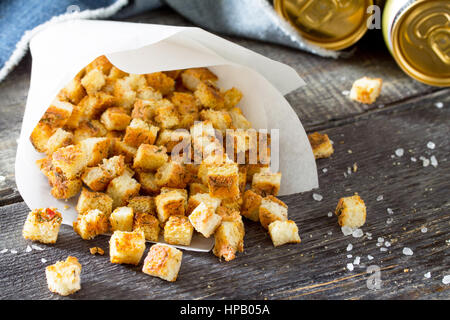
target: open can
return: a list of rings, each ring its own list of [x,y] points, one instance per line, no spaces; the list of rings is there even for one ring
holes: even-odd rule
[[[278,14],[286,20],[308,41],[323,48],[331,50],[341,50],[349,47],[358,41],[368,31],[367,22],[370,15],[367,11],[368,7],[374,4],[374,0],[274,0],[274,7]]]
[[[415,79],[426,84],[436,86],[450,86],[450,0],[388,0],[384,8],[382,26],[383,33],[386,44],[397,63],[403,71]]]

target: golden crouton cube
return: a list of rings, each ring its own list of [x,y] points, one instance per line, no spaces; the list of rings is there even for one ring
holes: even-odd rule
[[[189,216],[189,220],[194,227],[196,231],[200,232],[204,237],[209,238],[214,232],[221,223],[222,219],[221,217],[215,213],[213,208],[209,206],[202,202],[197,206]]]
[[[179,113],[183,115],[193,113],[199,112],[199,108],[198,103],[195,97],[192,93],[182,92],[174,92],[172,96],[171,97],[171,101],[176,108]]]
[[[308,135],[309,142],[310,142],[315,159],[323,158],[327,158],[331,156],[333,154],[334,150],[333,146],[327,134],[322,134],[318,132],[314,132],[314,133]]]
[[[148,86],[145,86],[140,88],[136,91],[137,95],[137,99],[150,100],[160,100],[163,98],[162,93]]]
[[[218,88],[212,83],[208,81],[202,82],[198,84],[194,94],[203,107],[219,110],[217,109],[223,109],[225,106],[225,100],[222,94]]]
[[[171,215],[168,219],[164,227],[164,241],[169,244],[176,245],[184,245],[188,246],[190,245],[194,229],[186,216],[175,215]]]
[[[77,203],[76,209],[79,214],[83,214],[91,210],[97,209],[104,213],[104,214],[108,216],[111,214],[113,201],[112,198],[105,194],[100,192],[92,192],[85,188],[83,188]]]
[[[73,197],[78,194],[82,186],[82,181],[80,178],[68,179],[63,175],[58,173],[53,169],[49,174],[49,182],[52,187],[51,192],[52,196],[58,199],[68,199]]]
[[[131,198],[138,195],[141,185],[134,179],[128,174],[125,173],[120,176],[113,179],[109,184],[106,192],[113,200],[113,208],[114,208],[126,205]]]
[[[143,231],[138,230],[133,232],[119,231],[115,231],[111,237],[109,242],[110,246],[110,259],[111,263],[123,264],[127,264],[138,265],[140,261],[145,250],[145,236]]]
[[[235,107],[230,110],[229,111],[229,115],[231,116],[232,120],[232,126],[237,129],[244,129],[246,130],[251,128],[251,124],[245,117],[241,109],[237,107]]]
[[[72,104],[77,105],[82,99],[86,94],[86,92],[84,88],[81,83],[81,80],[78,78],[73,78],[62,90],[62,95],[68,99]]]
[[[74,132],[74,143],[78,143],[87,138],[94,137],[105,137],[108,132],[107,130],[100,121],[96,120],[91,120],[89,121],[85,121],[81,122]]]
[[[157,184],[161,187],[182,188],[186,188],[186,179],[184,166],[180,162],[170,161],[158,168],[156,175],[156,180]]]
[[[269,224],[268,228],[270,236],[275,247],[285,244],[290,243],[300,243],[301,241],[300,236],[299,238],[298,228],[295,222],[291,220],[281,221],[277,220]]]
[[[213,254],[220,258],[224,257],[225,261],[230,261],[234,259],[236,255],[236,252],[243,252],[244,236],[245,232],[241,221],[237,220],[231,221],[223,221],[220,225],[215,232],[215,244],[213,250]]]
[[[134,147],[129,145],[124,142],[117,139],[114,139],[112,145],[112,153],[115,155],[120,155],[124,157],[124,161],[127,163],[132,163],[134,159],[137,152],[137,149]]]
[[[340,198],[340,199],[336,208],[335,213],[338,217],[338,222],[340,226],[346,226],[352,228],[358,228],[365,224],[366,216],[366,207],[364,201],[357,195],[352,196]]]
[[[98,91],[104,86],[105,82],[105,77],[102,71],[97,69],[93,69],[86,73],[86,75],[81,79],[81,83],[89,95],[96,93]]]
[[[114,105],[115,101],[113,96],[103,92],[98,92],[92,95],[85,96],[79,104],[82,109],[84,113],[84,117],[91,119],[96,119],[108,108]]]
[[[107,130],[125,130],[131,121],[131,117],[129,116],[124,108],[116,107],[108,108],[101,116],[100,121],[103,123]]]
[[[77,220],[73,222],[73,228],[76,233],[79,234],[81,238],[85,240],[89,240],[94,238],[98,235],[106,233],[109,231],[109,227],[108,216],[98,209],[94,209],[78,215]]]
[[[273,196],[270,195],[262,199],[261,204],[259,210],[259,220],[262,226],[266,229],[268,229],[269,224],[277,220],[282,221],[286,221],[288,214],[288,207],[285,203]]]
[[[157,216],[160,222],[163,223],[172,215],[185,215],[186,208],[187,204],[187,197],[186,193],[180,192],[177,189],[162,193],[155,197],[155,202],[156,206]]]
[[[39,209],[35,209],[29,213],[25,222],[22,232],[23,237],[30,240],[37,241],[44,243],[56,243],[60,226],[62,222],[62,217],[60,213],[54,208],[41,208]]]
[[[103,137],[98,138],[87,138],[80,142],[80,146],[81,146],[86,156],[87,166],[94,166],[100,163],[103,159],[108,157],[108,153],[110,148],[110,139]]]
[[[224,134],[226,130],[232,126],[232,119],[228,112],[219,110],[204,109],[200,113],[200,118],[203,120],[209,120],[212,124],[214,128],[219,130]]]
[[[124,156],[120,155],[118,156],[114,156],[108,159],[103,159],[103,163],[100,166],[109,176],[112,179],[123,174],[125,170],[125,163]]]
[[[136,98],[136,93],[131,87],[126,78],[120,78],[122,79],[118,79],[115,83],[113,94],[115,98],[117,106],[125,108],[127,110],[131,110],[135,102]]]
[[[123,141],[127,144],[137,149],[141,144],[154,144],[156,139],[159,128],[155,126],[150,125],[143,120],[139,119],[133,119],[128,127],[126,128],[126,132]]]
[[[157,105],[158,105],[156,101],[150,100],[136,99],[131,115],[132,119],[141,119],[149,123],[151,123],[155,114],[155,110]]]
[[[191,91],[195,91],[200,83],[204,81],[209,81],[215,83],[218,79],[218,77],[208,69],[206,68],[192,68],[186,70],[182,72],[181,77],[183,85]]]
[[[221,206],[226,207],[226,208],[238,211],[240,211],[243,203],[243,198],[244,197],[240,196],[237,198],[232,198],[222,199]]]
[[[119,69],[114,66],[111,67],[108,77],[108,79],[115,80],[117,80],[125,77],[129,74],[128,73],[123,71]]]
[[[263,197],[251,190],[248,190],[244,192],[243,198],[243,202],[241,212],[242,216],[243,216],[251,220],[256,222],[259,221],[259,208],[261,204],[262,200],[262,198]]]
[[[54,99],[49,107],[41,118],[40,122],[48,124],[52,127],[56,128],[64,126],[70,117],[74,107],[71,103],[58,100],[60,99]]]
[[[166,99],[162,99],[154,102],[154,115],[155,113],[154,119],[157,123],[159,127],[166,129],[173,128],[179,126],[180,122],[179,115],[174,105],[170,101]]]
[[[139,171],[139,169],[136,173],[136,178],[139,182],[141,185],[141,190],[145,193],[151,195],[153,195],[158,194],[161,188],[157,183],[157,180],[155,174],[151,172]]]
[[[242,92],[236,88],[232,88],[224,92],[225,108],[230,109],[236,106],[242,98]]]
[[[203,202],[203,203],[209,207],[210,207],[215,211],[220,205],[222,200],[211,196],[210,197],[209,193],[196,193],[198,194],[191,195],[188,200],[187,209],[187,213],[188,215],[192,213],[195,208]]]
[[[147,83],[146,78],[144,75],[140,74],[129,74],[125,79],[133,90],[136,91],[142,88],[143,88],[147,87]]]
[[[165,74],[175,80],[178,78],[183,71],[184,70],[171,70],[169,71],[164,71]]]
[[[106,188],[110,181],[109,176],[102,168],[97,166],[98,167],[89,167],[85,169],[81,178],[84,184],[94,191],[102,191]]]
[[[189,185],[189,195],[192,196],[199,193],[209,193],[209,189],[208,186],[201,183],[195,182],[194,182]]]
[[[154,72],[156,73],[147,74],[145,75],[147,80],[147,84],[154,89],[161,92],[164,96],[168,94],[174,90],[175,81],[171,78],[162,72]]]
[[[260,172],[253,175],[252,184],[252,188],[255,192],[260,194],[264,196],[268,195],[272,195],[276,196],[279,192],[281,180],[281,172],[275,173],[270,172],[270,170],[261,170]]]
[[[114,231],[118,230],[121,231],[129,231],[129,232],[133,230],[133,226],[134,214],[133,209],[130,207],[117,207],[112,213],[109,217],[109,221],[111,225],[111,229]]]
[[[69,146],[61,148],[55,151],[52,155],[52,165],[58,173],[62,173],[67,179],[73,179],[78,177],[87,165],[87,157],[82,147],[78,145],[69,145]]]
[[[127,207],[133,208],[134,213],[148,213],[152,215],[156,215],[156,209],[155,200],[153,197],[147,196],[138,196],[129,200]]]
[[[59,261],[52,265],[46,267],[45,271],[47,282],[48,287],[51,292],[66,296],[74,293],[81,289],[80,283],[81,265],[75,257],[70,256],[69,255],[65,261]]]
[[[136,168],[149,171],[156,170],[167,162],[169,158],[166,152],[168,152],[164,146],[160,146],[145,144],[141,144],[138,149],[136,155],[134,159],[133,168]]]
[[[149,213],[143,212],[136,212],[134,218],[133,231],[140,230],[144,232],[145,238],[146,240],[156,242],[158,241],[160,229],[159,221],[156,217]]]
[[[92,70],[96,69],[102,72],[103,74],[108,75],[113,67],[113,66],[110,61],[106,58],[107,57],[103,55],[98,57],[86,66],[85,69],[87,73]]]
[[[226,163],[219,165],[213,165],[208,168],[208,180],[209,192],[211,196],[222,199],[233,198],[238,198],[240,193],[239,186],[239,172],[238,165],[234,163]]]
[[[46,146],[46,151],[47,155],[51,155],[53,152],[62,147],[65,147],[73,143],[73,134],[60,128],[58,128],[48,140]]]
[[[46,152],[47,148],[48,141],[53,134],[54,132],[54,128],[53,128],[49,125],[45,123],[39,122],[33,130],[30,136],[30,140],[35,149],[39,152]]]
[[[363,78],[356,80],[353,84],[352,88],[350,92],[350,98],[361,103],[367,104],[371,104],[375,102],[377,98],[380,94],[382,86],[382,78],[375,78],[363,77]]]
[[[181,129],[173,130],[165,129],[160,132],[156,144],[159,146],[164,146],[168,152],[172,152],[173,148],[176,147],[181,151],[190,146],[190,134],[187,130]]]
[[[145,273],[152,276],[158,277],[164,280],[172,282],[176,281],[181,264],[182,258],[182,251],[175,248],[171,246],[163,244],[154,244],[150,249],[147,256],[144,261],[144,264],[142,270]]]

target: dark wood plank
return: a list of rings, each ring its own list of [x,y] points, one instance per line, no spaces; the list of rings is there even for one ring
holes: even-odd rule
[[[78,256],[83,266],[82,290],[67,299],[186,299],[367,299],[393,298],[398,299],[449,299],[449,286],[442,283],[450,262],[449,247],[450,204],[448,198],[450,187],[450,175],[448,128],[450,113],[448,108],[439,109],[433,106],[435,98],[419,102],[415,108],[407,104],[404,108],[374,114],[355,123],[337,126],[326,131],[334,142],[335,152],[332,158],[318,160],[321,189],[314,191],[324,196],[320,203],[312,199],[313,191],[282,198],[289,206],[289,216],[299,225],[302,243],[274,248],[266,232],[256,223],[246,222],[245,252],[229,263],[221,262],[210,253],[196,253],[184,251],[182,267],[177,282],[168,283],[141,273],[140,268],[110,264],[107,250],[105,256],[91,256],[87,249],[92,246],[99,246],[106,249],[108,238],[103,236],[90,242],[83,241],[67,226],[63,226],[57,243],[53,246],[40,245],[45,251],[23,252],[29,243],[21,238],[21,229],[28,210],[22,202],[0,208],[0,251],[4,248],[19,250],[17,254],[3,253],[0,259],[0,298],[61,299],[46,289],[44,266],[70,255]],[[365,201],[368,209],[367,221],[362,231],[372,233],[372,239],[343,236],[335,217],[328,217],[326,213],[333,211],[340,197],[350,195],[357,191]],[[368,278],[366,267],[374,264],[381,268],[382,289],[369,291],[366,284]],[[409,158],[435,155],[439,162],[438,166],[423,167],[421,161],[413,162]],[[376,245],[379,236],[392,243],[387,252],[381,252]],[[361,263],[352,271],[345,270],[346,264],[353,261],[356,256],[361,256]],[[403,157],[391,157],[398,147],[406,151]],[[358,170],[345,177],[348,168],[357,162]],[[403,247],[410,247],[414,253],[411,257],[402,254]],[[426,148],[428,141],[436,143],[434,151]],[[450,102],[450,95],[441,99],[447,106]],[[353,243],[353,251],[346,252],[348,243]],[[423,278],[426,272],[431,272],[431,279]],[[428,227],[426,234],[421,232],[422,227]],[[391,208],[394,213],[389,215],[386,208]],[[49,261],[44,264],[40,262],[41,257]],[[366,258],[369,254],[375,258],[371,261]],[[377,202],[379,194],[385,198]],[[391,224],[386,223],[389,218],[394,219]],[[346,254],[354,255],[350,260]]]

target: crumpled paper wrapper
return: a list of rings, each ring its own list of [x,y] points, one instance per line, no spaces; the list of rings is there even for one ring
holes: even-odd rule
[[[77,197],[67,201],[55,199],[50,193],[50,187],[46,178],[39,170],[35,162],[44,156],[34,150],[29,138],[31,132],[61,88],[65,86],[82,68],[97,57],[104,54],[119,69],[132,73],[140,74],[196,67],[208,67],[219,76],[219,86],[223,88],[237,87],[243,92],[244,96],[239,105],[255,129],[279,129],[279,169],[282,173],[280,196],[307,191],[318,187],[317,171],[314,157],[305,132],[295,112],[283,96],[305,84],[293,68],[265,57],[198,28],[117,22],[80,20],[66,22],[54,25],[37,34],[31,41],[32,67],[30,86],[18,147],[15,166],[16,182],[21,196],[30,208],[55,207],[61,211],[64,224],[72,225],[78,214],[75,209]],[[199,251],[208,251],[212,248],[214,241],[212,237],[207,239],[195,234],[190,247],[176,246],[185,249]],[[69,209],[62,209],[68,205]]]

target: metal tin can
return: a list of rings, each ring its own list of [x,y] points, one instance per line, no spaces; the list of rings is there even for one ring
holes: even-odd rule
[[[331,50],[341,50],[351,46],[359,40],[367,31],[367,21],[369,17],[369,13],[367,13],[367,7],[373,5],[373,0],[274,0],[274,7],[278,14],[288,21],[306,40],[321,47]]]
[[[450,86],[450,0],[388,0],[384,9],[382,21],[382,29],[386,44],[397,63],[403,71],[418,81],[435,86]]]

